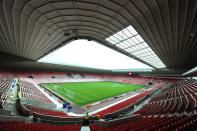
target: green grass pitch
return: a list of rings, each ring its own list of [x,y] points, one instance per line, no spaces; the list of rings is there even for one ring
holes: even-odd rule
[[[46,87],[66,98],[78,105],[81,106],[89,104],[95,102],[105,99],[115,96],[117,96],[131,91],[140,89],[145,87],[147,86],[141,85],[135,85],[123,83],[113,82],[83,82],[81,83],[66,83],[48,84],[42,84]]]

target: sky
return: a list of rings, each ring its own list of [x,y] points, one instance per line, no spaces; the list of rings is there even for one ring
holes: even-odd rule
[[[94,41],[82,40],[76,40],[60,48],[38,60],[40,62],[51,63],[55,64],[68,65],[78,66],[95,68],[104,69],[111,69],[109,70],[118,69],[152,69],[152,68],[127,56],[120,53],[100,44]]]

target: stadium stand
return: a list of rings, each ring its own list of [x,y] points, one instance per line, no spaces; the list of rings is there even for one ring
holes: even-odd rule
[[[136,122],[130,122],[116,126],[110,127],[105,127],[100,125],[92,124],[90,126],[92,131],[115,130],[125,130],[125,131],[130,129],[135,130],[194,130],[197,128],[196,123],[197,125],[196,102],[196,98],[197,98],[195,94],[196,92],[195,90],[197,86],[197,82],[192,80],[190,81],[183,81],[176,83],[172,84],[171,86],[167,88],[163,88],[160,93],[155,96],[146,104],[138,111],[133,114],[139,114],[143,117],[139,120],[134,121]]]
[[[94,115],[94,116],[99,115],[100,115],[101,118],[109,119],[110,118],[114,118],[121,114],[122,113],[123,113],[127,112],[133,108],[133,105],[139,105],[143,100],[147,98],[147,96],[150,96],[160,88],[161,88],[161,84],[160,86],[158,86],[155,88],[148,91],[143,92],[135,96],[124,101],[120,103],[110,107],[102,111],[95,114]]]
[[[127,131],[131,130],[140,131],[155,131],[153,130],[166,131],[172,130],[181,131],[197,131],[197,64],[196,60],[197,54],[197,0],[89,0],[0,0],[0,130],[5,131],[36,130],[58,130],[79,131],[90,127],[91,131]],[[115,58],[117,65],[122,64],[126,66],[135,66],[135,68],[119,69],[104,69],[85,67],[73,64],[66,65],[41,61],[53,52],[70,43],[76,40],[83,42],[79,39],[85,39],[84,41],[98,42],[100,44],[129,57],[134,60],[131,64],[125,64],[116,57]],[[133,91],[125,90],[122,95],[116,88],[117,93],[114,95],[111,86],[108,91],[100,88],[95,91],[90,91],[90,88],[84,87],[75,91],[70,90],[77,88],[69,85],[75,83],[78,86],[75,82],[115,83],[122,91],[123,87],[118,84],[133,85]],[[78,54],[80,59],[84,57],[76,50],[66,55],[61,56],[74,60],[72,56]],[[59,86],[63,83],[69,83],[68,90]],[[147,65],[138,66],[134,61]],[[94,58],[101,65],[100,59]],[[75,95],[80,96],[80,92],[82,97],[78,99]],[[101,51],[97,54],[101,55],[105,53]],[[146,69],[137,69],[142,67],[146,67]],[[66,59],[60,62],[68,62]],[[108,62],[112,63],[112,58]],[[90,60],[88,62],[97,63]],[[88,51],[84,53],[93,53]],[[89,90],[91,94],[87,93]]]
[[[99,81],[107,81],[122,82],[126,83],[135,84],[147,85],[147,81],[153,81],[155,85],[157,83],[159,82],[157,81],[162,81],[162,83],[169,82],[175,82],[180,80],[182,79],[174,79],[164,78],[146,77],[143,78],[139,77],[122,76],[118,75],[104,75],[86,74],[82,74],[83,76],[82,78],[81,74],[71,74],[71,76],[70,77],[67,73],[61,72],[30,72],[30,71],[28,72],[20,73],[21,78],[23,78],[24,79],[30,77],[28,76],[33,76],[32,80],[34,80],[34,82],[41,83],[55,83],[72,82],[89,82],[94,81],[92,82]],[[11,72],[14,74],[19,74],[16,70],[15,72]]]
[[[0,92],[0,109],[4,109],[5,104],[8,97],[8,95]]]
[[[48,130],[49,131],[55,131],[53,130],[58,131],[79,131],[81,127],[81,125],[72,125],[56,126],[44,124],[34,123],[27,123],[15,121],[6,121],[4,122],[0,121],[0,130],[4,131],[17,130],[15,131],[22,130],[35,131],[39,130],[40,131],[44,131]]]
[[[28,105],[24,105],[26,108],[27,109],[31,111],[31,115],[32,114],[35,112],[39,114],[48,115],[62,117],[68,117],[68,115],[67,114],[60,111],[49,109],[38,107]]]
[[[20,91],[23,98],[24,96],[24,98],[38,101],[42,101],[48,103],[53,103],[50,99],[45,96],[36,86],[30,83],[26,82],[21,81],[23,82],[21,82]]]
[[[182,81],[172,84],[168,84],[167,80],[163,80],[158,78],[144,78],[136,77],[133,82],[138,81],[142,84],[145,84],[148,79],[154,82],[153,86],[156,88],[142,89],[139,94],[115,105],[94,114],[90,118],[90,127],[92,131],[111,130],[126,130],[130,129],[139,130],[162,130],[175,129],[179,130],[192,129],[190,130],[196,129],[196,114],[197,82],[193,80]],[[27,74],[35,74],[33,79],[23,74],[19,75],[21,76],[19,80],[20,85],[18,90],[21,94],[21,110],[27,116],[32,115],[36,123],[22,123],[19,121],[7,121],[1,122],[0,128],[4,130],[8,129],[18,129],[23,126],[28,130],[31,125],[33,130],[43,130],[50,126],[51,129],[57,129],[62,130],[66,128],[69,130],[80,130],[81,126],[83,123],[84,117],[74,117],[62,112],[55,109],[49,106],[51,108],[44,107],[38,104],[34,105],[34,101],[52,104],[54,103],[42,93],[35,85],[38,81],[31,83],[35,80],[41,79],[43,76],[42,82],[50,81],[51,79],[55,80],[52,82],[59,82],[59,80],[56,81],[56,79],[68,77],[65,73],[49,73],[44,72],[40,74],[40,72],[33,73],[28,72]],[[88,75],[84,74],[85,78],[80,78],[81,79],[91,80],[96,79],[99,79],[99,81],[104,81],[109,79],[109,76]],[[2,76],[2,82],[7,82],[11,86],[14,81],[14,77],[9,74],[12,74],[7,72],[8,76]],[[149,98],[151,97],[150,101],[143,106],[142,108],[135,112],[131,116],[130,111],[134,110],[134,106],[138,106],[145,100]],[[9,96],[5,93],[1,93],[1,100],[5,102],[8,97]],[[75,75],[75,78],[69,78],[69,80],[75,79],[79,79],[80,75]],[[111,77],[111,81],[116,81],[116,77]],[[30,100],[33,102],[29,104],[25,101]],[[98,114],[103,121],[105,122],[99,121]],[[131,79],[128,77],[121,77],[124,79]],[[154,95],[158,90],[160,92]],[[180,80],[172,80],[173,82]],[[167,121],[163,123],[160,121]],[[50,76],[56,76],[53,78]],[[160,83],[159,81],[165,81]]]
[[[10,76],[0,74],[0,87],[4,92],[10,89],[11,87],[11,81],[12,83],[14,79],[12,78],[14,77],[8,77]]]
[[[142,93],[129,99],[122,102],[106,109],[102,111],[95,114],[93,115],[100,115],[101,118],[104,118],[104,115],[109,113],[113,113],[114,112],[122,109],[128,106],[132,106],[130,105],[133,104],[138,100],[142,98],[147,95],[146,91],[145,93]]]
[[[1,72],[0,77],[0,109],[4,109],[6,105],[5,105],[9,95],[10,95],[10,91],[9,91],[12,87],[13,86],[12,84],[14,81],[14,77],[10,75],[12,74],[6,72],[0,71]]]
[[[119,126],[108,127],[96,126],[98,125],[91,124],[90,127],[92,131],[109,131],[107,130],[120,131],[137,130],[141,131],[142,130],[160,130],[164,131],[171,130],[178,130],[182,131],[187,130],[194,130],[197,128],[196,123],[197,125],[197,119],[196,115],[194,116],[189,116],[165,117],[159,117],[161,116],[155,117],[149,117],[143,118],[139,120],[137,120],[133,122],[129,122],[125,124],[117,125]]]
[[[130,80],[124,80],[121,82],[126,83],[130,83],[135,84],[146,85],[147,84],[146,81],[142,81]]]
[[[194,112],[192,111],[196,110],[196,94],[197,92],[194,90],[196,86],[196,81],[183,81],[185,82],[181,82],[174,84],[170,87],[162,90],[160,94],[160,95],[157,96],[151,99],[151,101],[145,105],[142,109],[137,112],[136,111],[136,115],[138,113],[143,115],[162,114],[167,114],[167,115],[171,114],[184,113],[185,115],[186,111],[188,113]]]

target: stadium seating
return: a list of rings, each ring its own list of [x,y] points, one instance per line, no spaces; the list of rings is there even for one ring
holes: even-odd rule
[[[0,88],[5,90],[9,90],[11,86],[11,83],[9,82],[3,81],[5,80],[0,80]]]
[[[8,97],[8,91],[11,87],[13,82],[14,82],[14,77],[9,74],[11,73],[3,72],[0,71],[2,74],[0,74],[0,109],[4,109],[6,101],[7,101]]]
[[[15,78],[11,73],[7,72],[1,72],[0,70],[0,80],[8,81],[9,82],[13,82],[14,78]]]
[[[8,95],[4,93],[1,93],[0,91],[0,109],[4,109],[5,103],[8,97]]]
[[[75,117],[68,116],[67,114],[57,110],[50,109],[54,107],[50,107],[42,108],[46,106],[37,105],[33,106],[31,105],[27,105],[27,99],[38,101],[49,104],[53,102],[40,91],[37,86],[34,85],[34,81],[46,83],[50,82],[71,82],[94,81],[113,81],[129,83],[146,85],[147,81],[151,81],[155,82],[154,85],[158,88],[143,89],[138,92],[139,94],[122,102],[97,113],[93,114],[93,116],[100,115],[101,118],[106,118],[107,114],[108,114],[120,111],[132,105],[132,108],[127,109],[132,109],[134,104],[136,105],[142,101],[147,98],[147,95],[151,96],[159,88],[163,87],[163,82],[157,82],[161,80],[168,81],[163,79],[149,77],[145,78],[141,77],[135,77],[131,78],[126,76],[95,75],[93,74],[72,74],[49,72],[25,72],[21,73],[21,74],[16,71],[12,71],[12,73],[4,73],[0,75],[0,88],[7,90],[9,90],[14,79],[12,74],[20,74],[20,80],[21,85],[19,89],[21,93],[22,98],[25,98],[22,102],[26,109],[30,111],[34,118],[39,118],[43,122],[48,122],[54,120],[53,125],[56,121],[56,118],[65,119],[64,124],[73,124],[71,120],[75,120],[75,123],[81,124],[84,117],[79,118]],[[163,88],[160,93],[155,96],[146,104],[138,111],[133,114],[138,114],[143,117],[139,119],[132,122],[127,122],[127,123],[112,127],[104,127],[91,124],[91,130],[126,130],[130,129],[143,130],[147,129],[151,130],[156,129],[164,130],[171,129],[178,129],[182,130],[187,129],[195,129],[196,119],[196,112],[197,104],[196,100],[197,96],[197,81],[183,81],[174,84],[167,88]],[[0,130],[11,130],[20,130],[21,126],[26,130],[44,130],[49,128],[52,130],[66,130],[64,129],[73,130],[80,130],[81,126],[54,126],[42,124],[32,123],[21,123],[17,121],[9,121],[5,122],[0,122]],[[6,93],[0,93],[1,107],[3,107],[8,96]],[[28,78],[28,75],[32,75],[34,78],[32,79]],[[116,114],[116,118],[118,119],[119,115]],[[161,121],[166,121],[166,123],[161,123]],[[109,117],[107,118],[113,119],[113,117]]]
[[[34,123],[27,123],[15,121],[0,121],[0,130],[3,131],[17,131],[21,130],[28,131],[47,131],[45,130],[50,131],[80,131],[81,125],[72,125],[56,126],[44,124]]]
[[[113,106],[99,112],[95,114],[94,113],[94,117],[96,115],[100,115],[101,118],[105,118],[105,114],[112,113],[116,111],[118,111],[132,104],[137,104],[135,103],[148,95],[151,96],[151,94],[158,90],[158,88],[162,87],[161,86],[161,85],[148,91],[146,91],[135,96],[127,100]]]
[[[45,96],[36,86],[30,83],[26,82],[23,81],[21,84],[20,88],[21,96],[25,98],[34,100],[38,101],[42,101],[48,103],[53,103],[50,99]]]
[[[4,91],[6,91],[10,89],[11,85],[14,80],[14,78],[12,75],[11,77],[9,73],[3,73],[5,74],[0,74],[0,88]]]
[[[105,114],[114,112],[124,108],[134,103],[138,100],[142,98],[148,94],[145,92],[146,93],[142,93],[138,95],[128,99],[127,100],[115,105],[110,107],[95,114],[94,113],[94,117],[96,115],[100,115],[101,119],[102,117],[103,119]]]
[[[175,84],[173,84],[170,88],[166,88],[162,90],[160,94],[151,99],[151,101],[145,105],[144,104],[143,108],[136,112],[134,113],[138,114],[138,113],[142,115],[150,115],[157,114],[155,115],[162,114],[166,114],[166,115],[170,114],[174,115],[178,113],[183,113],[183,114],[187,113],[185,112],[190,113],[197,109],[197,104],[196,100],[197,96],[196,93],[197,93],[196,89],[197,85],[196,81],[185,81],[183,82],[179,82]]]
[[[195,81],[181,81],[183,82],[178,82],[167,88],[162,89],[160,93],[158,94],[153,98],[145,105],[138,111],[133,114],[140,114],[143,116],[141,120],[138,120],[134,122],[131,122],[116,126],[110,127],[98,126],[94,124],[90,125],[92,131],[118,130],[125,131],[130,129],[135,130],[195,130],[197,127],[197,123],[196,102],[197,96],[196,98],[197,90],[197,82]]]
[[[54,83],[69,82],[80,82],[95,81],[105,81],[101,76],[97,76],[97,77],[91,75],[91,77],[83,77],[79,74],[71,74],[69,75],[65,73],[63,73],[57,72],[59,73],[51,72],[35,72],[37,73],[33,73],[34,78],[33,78],[36,82],[41,83]]]
[[[22,78],[28,78],[28,76],[33,76],[33,80],[38,83],[50,83],[69,82],[78,82],[97,81],[107,81],[122,82],[134,84],[139,84],[146,85],[147,83],[147,81],[152,81],[156,83],[159,81],[168,82],[175,82],[180,80],[182,79],[174,79],[164,78],[146,77],[128,76],[114,75],[106,75],[88,74],[83,74],[82,73],[83,77],[79,74],[76,73],[70,74],[72,77],[68,76],[69,75],[65,72],[45,72],[33,71],[35,72],[27,71],[18,72],[16,71],[12,71],[11,73],[21,77]]]
[[[39,114],[49,115],[61,117],[67,117],[69,116],[65,113],[55,110],[49,109],[38,107],[27,105],[25,105],[26,108],[31,111],[31,115],[32,114],[35,112]]]
[[[195,130],[197,127],[197,117],[196,115],[194,116],[180,116],[174,117],[176,116],[170,117],[159,117],[161,116],[153,117],[147,117],[140,119],[142,120],[133,121],[135,122],[130,122],[116,126],[110,127],[105,127],[99,126],[92,124],[90,126],[91,130],[94,131],[110,131],[108,130],[115,131],[124,131],[133,130],[137,131],[146,130],[146,131],[151,130],[166,130],[164,131],[171,130]]]
[[[142,81],[130,80],[124,80],[121,82],[125,83],[138,84],[142,85],[146,85],[147,84],[146,81]]]

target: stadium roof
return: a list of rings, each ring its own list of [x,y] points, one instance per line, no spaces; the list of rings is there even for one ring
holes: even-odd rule
[[[73,40],[82,38],[83,39],[93,40],[120,52],[124,54],[157,69],[152,73],[163,74],[169,74],[180,75],[190,69],[197,65],[197,39],[196,35],[197,27],[197,15],[196,11],[197,5],[197,0],[0,0],[0,18],[1,22],[0,27],[0,60],[2,68],[9,68],[18,67],[31,69],[37,66],[36,70],[40,66],[47,66],[38,63],[35,61]],[[119,44],[111,42],[107,39],[115,34],[130,26],[132,26],[141,37],[145,43],[145,47],[150,48],[150,52],[154,57],[152,58],[154,61],[150,62],[150,58],[144,59],[134,52],[126,50],[127,47],[122,48]],[[50,65],[49,69],[53,69],[57,66],[53,68],[50,67],[54,65]],[[143,50],[139,53],[143,55]],[[160,63],[155,65],[155,61]]]

